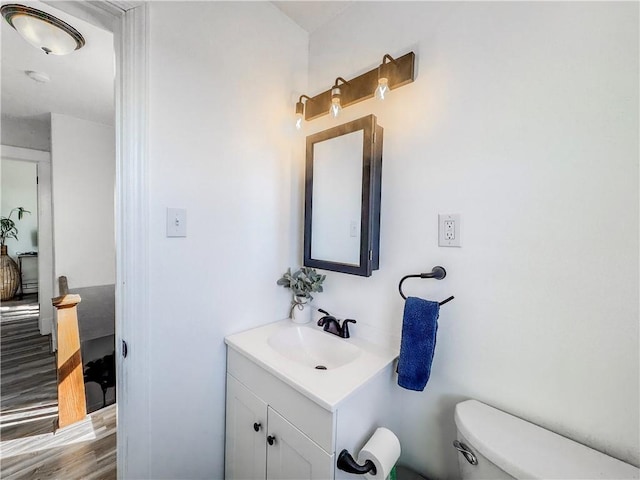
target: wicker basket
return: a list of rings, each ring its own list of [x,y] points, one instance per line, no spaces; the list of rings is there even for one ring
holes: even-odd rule
[[[4,301],[12,299],[15,295],[19,287],[20,273],[16,263],[7,253],[7,245],[2,245],[0,253],[0,271],[2,280],[0,294],[0,301]]]

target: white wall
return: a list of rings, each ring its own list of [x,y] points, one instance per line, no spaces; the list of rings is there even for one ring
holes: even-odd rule
[[[92,286],[115,284],[114,188],[115,182],[115,136],[113,127],[59,114],[51,114],[52,185],[55,277],[66,275],[70,289]]]
[[[380,270],[367,279],[329,272],[319,301],[324,307],[358,319],[354,335],[375,327],[400,332],[403,302],[397,291],[398,280],[406,274],[428,271],[437,264],[448,270],[447,279],[406,281],[406,293],[433,299],[457,298],[442,308],[432,377],[424,393],[409,392],[396,387],[398,410],[396,425],[403,446],[402,462],[433,478],[457,478],[452,407],[461,399],[475,398],[528,419],[635,465],[639,465],[638,226],[638,3],[517,2],[356,2],[348,11],[310,36],[309,95],[329,89],[337,75],[347,79],[375,67],[386,53],[399,56],[412,50],[417,54],[417,81],[392,92],[384,106],[370,100],[345,109],[339,121],[320,120],[307,123],[307,133],[373,113],[384,128],[384,141]],[[437,213],[462,213],[462,249],[437,247]]]
[[[18,239],[7,239],[8,254],[16,260],[16,252],[22,252],[37,251],[38,241],[37,165],[36,163],[17,161],[3,158],[1,164],[1,196],[0,203],[2,216],[8,216],[13,208],[23,207],[31,213],[26,213],[19,221],[17,211],[10,215],[18,230]],[[36,263],[26,260],[23,265],[27,278],[37,278],[37,272],[34,276],[31,267]]]
[[[300,237],[290,226],[299,222],[302,203],[300,196],[302,164],[293,162],[293,93],[301,90],[307,66],[307,35],[268,2],[150,2],[149,147],[150,235],[149,242],[150,376],[150,461],[152,478],[223,478],[224,449],[225,349],[223,339],[227,334],[286,317],[290,298],[275,282],[298,257]],[[166,238],[166,207],[187,208],[187,238]]]
[[[27,148],[44,151],[50,151],[50,139],[51,135],[50,126],[50,120],[47,114],[46,118],[35,117],[26,119],[2,114],[1,121],[1,143],[4,145]]]

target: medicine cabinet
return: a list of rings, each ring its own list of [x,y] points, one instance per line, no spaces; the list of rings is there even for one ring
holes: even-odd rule
[[[304,266],[369,277],[379,266],[381,179],[383,131],[373,114],[308,136],[306,142],[304,249]]]

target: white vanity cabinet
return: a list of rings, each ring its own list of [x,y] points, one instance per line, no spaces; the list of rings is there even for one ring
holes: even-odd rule
[[[329,454],[231,375],[227,374],[227,389],[225,475],[225,479],[248,480],[280,479],[313,480],[325,480],[333,477],[333,455]]]
[[[285,378],[237,350],[228,341],[227,366],[225,473],[226,480],[315,480],[356,479],[364,477],[348,474],[336,468],[336,459],[342,448],[348,449],[356,458],[359,450],[378,426],[385,426],[389,410],[389,397],[392,385],[392,367],[391,363],[345,398],[333,405],[321,404]],[[322,381],[323,372],[310,370],[308,376]]]
[[[266,471],[266,450],[267,404],[260,399],[231,375],[227,375],[226,408],[225,475],[229,479],[265,479]]]
[[[269,407],[268,416],[268,429],[273,437],[268,437],[267,460],[267,479],[282,479],[321,480],[333,477],[333,460],[334,456],[326,452],[302,432],[275,411]],[[268,441],[272,439],[273,445]]]

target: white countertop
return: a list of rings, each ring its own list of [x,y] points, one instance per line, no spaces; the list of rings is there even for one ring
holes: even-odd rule
[[[379,346],[358,338],[352,334],[352,338],[346,339],[325,332],[313,322],[301,325],[286,319],[224,337],[228,346],[250,359],[287,384],[327,410],[334,411],[341,402],[390,364],[397,358],[399,352],[385,347]],[[326,370],[318,370],[290,360],[271,347],[267,341],[270,336],[282,329],[293,329],[295,328],[310,328],[321,332],[333,338],[338,342],[347,342],[360,348],[362,352],[354,361],[337,368]]]

